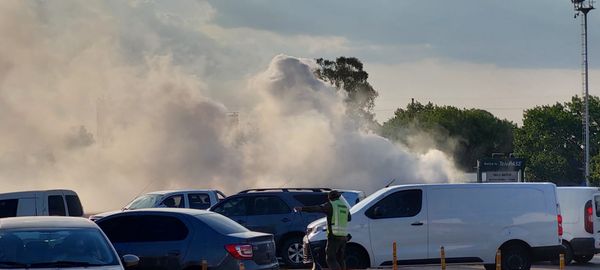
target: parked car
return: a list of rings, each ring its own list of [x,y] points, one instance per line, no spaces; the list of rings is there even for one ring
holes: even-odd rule
[[[71,190],[66,190],[59,189],[53,190],[28,191],[7,193],[0,194],[0,218],[24,216],[75,216],[79,217],[83,216],[83,209],[77,193]]]
[[[252,189],[243,191],[226,199],[213,207],[210,210],[228,217],[251,230],[274,234],[278,255],[288,267],[300,267],[304,265],[303,260],[302,239],[305,233],[307,225],[317,219],[324,217],[321,213],[299,213],[293,211],[293,207],[298,206],[316,205],[323,203],[327,200],[327,193],[331,189],[315,188],[268,188],[264,189]]]
[[[565,261],[567,264],[573,260],[579,263],[587,263],[593,258],[595,254],[600,253],[600,188],[594,187],[558,187],[557,193],[563,219],[563,244],[566,248],[565,257]]]
[[[124,255],[121,262],[114,249],[106,237],[96,224],[84,218],[62,217],[16,217],[0,219],[0,268],[9,269],[28,269],[35,268],[58,269],[77,268],[113,270],[124,270],[123,266],[136,266],[139,260],[135,255]]]
[[[494,269],[496,250],[502,250],[502,270],[523,269],[530,269],[531,263],[537,261],[547,261],[555,259],[563,249],[561,243],[562,225],[556,195],[556,185],[546,183],[508,183],[506,184],[467,184],[407,185],[389,187],[380,190],[360,202],[351,209],[352,220],[349,224],[348,230],[352,237],[346,248],[346,257],[349,268],[358,269],[392,265],[392,243],[397,242],[397,263],[401,265],[412,264],[440,264],[440,247],[445,247],[446,263],[481,263],[488,269]],[[326,220],[319,220],[309,225],[305,246],[320,264],[324,265],[324,249],[326,241]]]
[[[202,269],[202,261],[205,260],[209,269],[239,269],[240,262],[247,270],[262,269],[279,269],[276,257],[274,240],[272,235],[250,231],[231,220],[219,214],[202,210],[173,208],[156,208],[127,211],[108,216],[97,221],[97,223],[107,235],[119,254],[137,254],[140,258],[139,269],[166,269],[170,270],[189,269]]]
[[[137,197],[127,205],[120,210],[101,213],[89,216],[89,218],[94,221],[102,218],[105,216],[124,211],[148,208],[168,207],[169,208],[187,208],[203,210],[207,209],[216,204],[226,197],[221,191],[212,189],[189,189],[187,190],[168,190],[151,192]]]

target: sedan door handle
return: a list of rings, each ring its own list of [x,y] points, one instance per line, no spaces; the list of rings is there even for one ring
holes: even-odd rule
[[[410,225],[412,226],[420,226],[424,225],[424,223],[419,221],[417,222],[415,222]]]
[[[281,221],[286,223],[292,221],[290,219],[286,217],[286,218],[281,219]]]

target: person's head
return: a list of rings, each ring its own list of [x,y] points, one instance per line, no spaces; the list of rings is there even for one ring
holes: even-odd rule
[[[331,201],[336,200],[340,198],[341,194],[340,192],[336,190],[333,190],[328,193],[328,199]]]

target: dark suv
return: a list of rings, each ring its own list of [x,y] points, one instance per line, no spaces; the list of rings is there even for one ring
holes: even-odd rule
[[[274,234],[278,255],[288,267],[299,267],[303,266],[302,240],[308,224],[317,219],[324,217],[321,213],[301,213],[292,211],[294,206],[318,205],[327,201],[327,193],[331,189],[313,188],[284,188],[282,189],[256,189],[246,190],[227,198],[210,209],[210,210],[228,217],[249,229],[249,230]]]

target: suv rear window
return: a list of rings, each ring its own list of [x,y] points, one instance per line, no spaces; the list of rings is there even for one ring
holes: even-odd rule
[[[294,195],[293,198],[300,202],[303,206],[307,206],[318,205],[322,204],[328,201],[327,194],[325,193],[321,193],[323,194],[304,194]]]
[[[79,196],[71,195],[66,195],[65,197],[70,217],[71,216],[79,216],[77,217],[83,216],[83,211],[82,206],[78,197]]]
[[[600,196],[595,196],[595,200],[596,212],[596,216],[599,217],[600,217]]]
[[[0,200],[0,218],[11,217],[17,217],[18,199],[9,199],[7,200]]]

